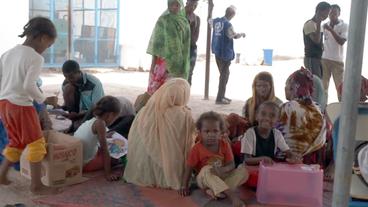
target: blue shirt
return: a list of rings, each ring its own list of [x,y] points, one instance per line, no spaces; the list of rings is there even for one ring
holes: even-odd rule
[[[223,18],[217,18],[213,20],[213,26],[212,47],[212,51],[215,55],[217,59],[218,58],[225,61],[229,61],[233,60],[235,56],[233,46],[233,39],[228,37],[226,33],[227,33],[228,29],[232,26],[230,22],[228,21],[226,17],[221,17]]]

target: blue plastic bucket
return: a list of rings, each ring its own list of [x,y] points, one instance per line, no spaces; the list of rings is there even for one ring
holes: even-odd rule
[[[263,64],[266,65],[272,66],[273,53],[273,49],[263,49],[264,53],[264,60]]]

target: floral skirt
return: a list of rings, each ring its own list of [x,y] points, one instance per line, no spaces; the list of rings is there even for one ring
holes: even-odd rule
[[[158,57],[155,63],[155,65],[153,71],[150,71],[149,82],[147,92],[150,95],[154,95],[152,94],[159,89],[165,82],[168,77],[168,72],[166,68],[166,64],[165,60],[159,57]]]

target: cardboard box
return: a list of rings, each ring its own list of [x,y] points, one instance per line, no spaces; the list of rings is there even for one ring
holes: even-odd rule
[[[71,136],[61,133],[54,131],[44,131],[44,136],[46,140],[47,144],[47,154],[42,162],[42,183],[47,186],[64,186],[79,183],[83,181],[82,174],[83,161],[82,156],[82,143],[77,139]],[[30,162],[26,159],[27,147],[22,154],[20,162],[21,162],[21,175],[29,179],[30,179]]]

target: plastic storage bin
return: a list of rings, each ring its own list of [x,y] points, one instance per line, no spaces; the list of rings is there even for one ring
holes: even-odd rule
[[[291,165],[282,163],[278,163],[271,165],[266,165],[261,162],[259,169],[258,187],[256,193],[258,202],[265,204],[272,204],[286,206],[323,207],[323,170],[320,169],[318,165],[312,165],[314,166],[299,164],[301,165]]]

